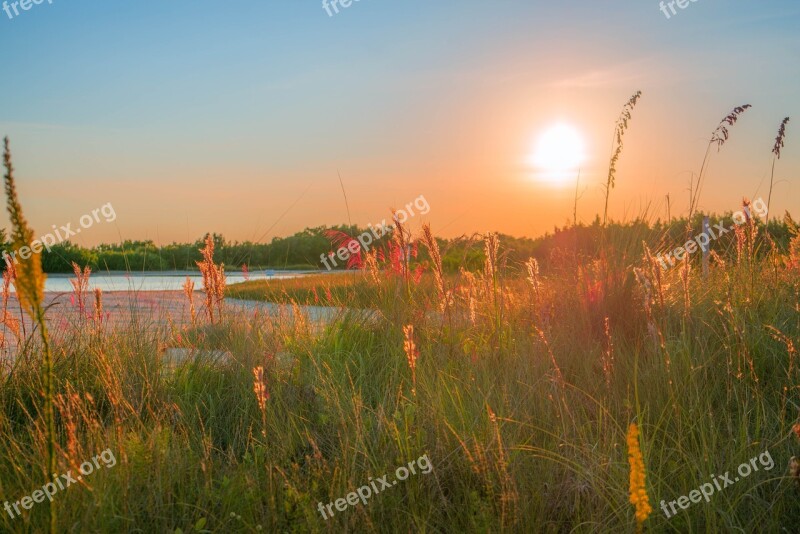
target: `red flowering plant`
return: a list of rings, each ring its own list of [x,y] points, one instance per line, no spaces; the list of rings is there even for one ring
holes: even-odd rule
[[[349,253],[346,265],[346,269],[360,269],[364,267],[362,244],[356,239],[342,231],[330,229],[324,232],[325,237],[329,239],[336,250],[343,248],[347,249]],[[358,252],[353,252],[354,249]]]

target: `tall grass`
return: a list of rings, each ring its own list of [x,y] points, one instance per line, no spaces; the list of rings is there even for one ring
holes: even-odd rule
[[[23,308],[34,320],[39,333],[43,359],[42,374],[45,423],[47,438],[47,473],[56,473],[56,436],[54,412],[55,382],[53,367],[53,358],[48,335],[43,306],[44,294],[44,276],[42,272],[40,255],[42,247],[40,243],[38,252],[34,244],[34,235],[24,216],[17,195],[8,137],[4,141],[3,163],[5,170],[4,181],[8,212],[12,227],[11,238],[18,259],[19,265],[14,268],[14,281],[17,297]],[[57,525],[57,505],[52,501],[49,505],[49,531],[55,534]]]
[[[781,122],[772,152],[773,154],[770,177],[770,185],[769,189],[767,207],[771,206],[771,200],[774,182],[774,173],[777,160],[780,159],[781,152],[785,145],[786,129],[787,125],[791,118],[787,117]],[[767,224],[769,220],[769,212],[766,219]]]
[[[744,105],[735,107],[726,117],[722,119],[710,136],[701,166],[696,181],[692,180],[690,184],[690,195],[689,214],[688,219],[691,220],[693,215],[697,209],[703,184],[703,179],[707,171],[711,153],[711,149],[716,145],[718,152],[730,138],[730,128],[735,125],[742,114],[752,107],[749,103]]]
[[[609,164],[607,179],[605,186],[605,199],[603,221],[604,228],[608,218],[608,209],[610,193],[615,184],[617,165],[621,156],[624,145],[623,142],[623,136],[627,129],[632,116],[632,112],[641,96],[641,91],[637,91],[624,106],[616,123],[612,145],[612,153]]]

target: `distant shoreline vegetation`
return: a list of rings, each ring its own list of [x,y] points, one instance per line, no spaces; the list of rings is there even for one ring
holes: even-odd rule
[[[152,241],[125,241],[120,244],[106,244],[85,248],[66,241],[42,252],[42,266],[45,273],[72,273],[72,261],[81,266],[90,266],[94,272],[117,271],[160,272],[182,270],[197,271],[196,261],[202,260],[199,250],[203,247],[205,236],[192,243],[175,243],[159,246]],[[352,236],[361,234],[365,230],[355,226],[341,226],[308,228],[291,236],[275,238],[270,243],[230,242],[220,235],[213,233],[217,257],[229,271],[240,271],[244,265],[250,271],[269,269],[282,270],[319,270],[324,268],[319,261],[320,255],[333,250],[334,246],[325,235],[325,231],[336,230]],[[536,257],[543,269],[557,268],[565,261],[573,262],[576,257],[596,257],[599,251],[602,221],[597,217],[592,223],[560,228],[534,239],[500,235],[509,265],[521,264],[530,257]],[[686,233],[686,218],[673,218],[671,222],[659,221],[651,223],[639,219],[625,223],[610,223],[607,228],[608,235],[629,254],[641,254],[643,241],[655,249],[661,243],[673,243]],[[460,265],[470,270],[483,268],[483,246],[476,235],[447,239],[437,238],[442,252],[442,264],[445,271],[456,272]],[[779,248],[786,249],[793,234],[786,222],[773,219],[769,221],[769,233]],[[724,254],[728,249],[726,240],[722,239],[714,248],[718,254]],[[698,214],[692,221],[692,227],[701,228],[702,217]],[[0,242],[8,249],[5,232],[0,229]],[[416,262],[425,263],[428,257],[421,250]],[[731,215],[710,216],[712,224]],[[377,241],[377,248],[385,246],[387,238]]]

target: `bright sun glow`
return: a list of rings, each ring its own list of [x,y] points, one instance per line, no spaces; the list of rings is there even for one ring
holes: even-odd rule
[[[536,145],[535,152],[531,155],[529,163],[539,171],[540,176],[551,181],[562,182],[569,178],[573,177],[584,160],[584,143],[579,133],[571,126],[564,124],[558,124],[551,127],[540,136]]]

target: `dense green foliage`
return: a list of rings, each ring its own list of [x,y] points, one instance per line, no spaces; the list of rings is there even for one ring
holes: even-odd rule
[[[153,241],[125,241],[120,244],[105,244],[90,248],[79,247],[69,242],[60,243],[43,252],[42,259],[44,272],[72,272],[72,261],[82,266],[88,265],[95,271],[128,271],[195,270],[205,236],[192,243],[175,243],[158,247]],[[319,255],[331,252],[334,247],[324,233],[328,230],[337,230],[356,237],[367,230],[362,228],[343,226],[309,228],[288,237],[276,237],[270,243],[230,242],[218,234],[213,235],[216,251],[214,256],[230,270],[237,270],[246,264],[250,270],[261,268],[286,269],[324,269]],[[588,225],[557,227],[552,232],[535,239],[500,235],[506,247],[505,258],[512,264],[518,264],[530,257],[536,257],[545,268],[553,262],[559,263],[565,253],[573,259],[598,257],[602,224],[598,218]],[[665,252],[683,243],[686,231],[686,219],[681,218],[667,223],[659,220],[652,223],[639,219],[626,223],[611,223],[607,228],[609,239],[620,241],[630,240],[632,246],[642,253],[641,242],[646,241],[654,252]],[[483,251],[479,236],[439,239],[444,270],[455,273],[460,266],[472,271],[483,266]],[[774,219],[770,223],[770,233],[778,246],[785,250],[790,235],[788,225]],[[721,254],[728,250],[732,236],[730,232],[712,246]],[[711,217],[712,226],[720,221],[731,226],[731,213]],[[702,217],[698,215],[692,221],[692,235],[700,234]],[[385,249],[387,236],[376,242],[373,248]],[[421,251],[421,259],[427,259],[425,252]],[[3,250],[12,250],[7,243]],[[344,268],[341,261],[336,269]]]

